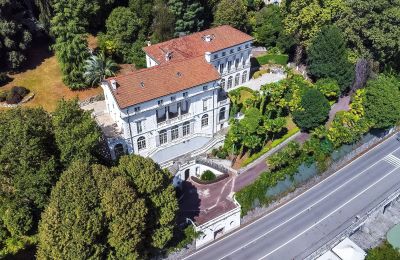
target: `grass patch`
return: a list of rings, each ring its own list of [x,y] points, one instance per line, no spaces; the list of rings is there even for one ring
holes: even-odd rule
[[[9,91],[14,86],[24,86],[36,95],[33,100],[21,105],[25,107],[35,107],[40,106],[49,112],[54,111],[58,100],[62,98],[71,99],[77,97],[81,100],[84,100],[88,98],[102,93],[102,89],[100,87],[79,91],[73,91],[63,84],[61,70],[56,58],[54,55],[47,55],[47,57],[43,59],[44,53],[48,53],[47,46],[39,46],[32,49],[31,53],[29,55],[28,60],[36,60],[37,65],[32,68],[28,68],[23,72],[11,75],[9,76],[13,80],[0,89]]]
[[[246,166],[254,161],[260,157],[286,140],[290,137],[299,132],[299,127],[298,129],[295,125],[294,127],[290,129],[288,126],[289,131],[283,136],[280,138],[268,143],[266,146],[264,146],[262,150],[257,153],[255,153],[243,161],[241,165],[242,167]],[[289,120],[292,122],[290,117],[288,120],[289,122]]]
[[[284,54],[265,54],[267,55],[260,56],[256,58],[259,64],[262,65],[269,64],[273,64],[286,65],[288,61],[288,55]]]

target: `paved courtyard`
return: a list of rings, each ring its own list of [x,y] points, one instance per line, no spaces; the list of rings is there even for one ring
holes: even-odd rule
[[[179,218],[179,223],[185,222],[187,217],[188,218],[192,219],[195,223],[199,225],[207,222],[222,214],[235,208],[236,206],[231,199],[230,196],[233,190],[233,185],[235,176],[231,174],[230,176],[216,183],[204,185],[195,183],[192,181],[183,182],[183,198],[179,201],[181,210]]]
[[[286,74],[276,73],[265,73],[260,77],[256,79],[252,79],[245,83],[240,85],[240,86],[244,86],[249,88],[253,90],[260,90],[261,86],[267,84],[279,81],[286,78]]]

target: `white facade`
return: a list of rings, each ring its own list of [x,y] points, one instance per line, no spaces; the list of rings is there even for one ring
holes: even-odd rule
[[[121,149],[125,152],[138,154],[142,156],[150,156],[164,148],[197,136],[211,137],[221,129],[228,126],[229,110],[229,101],[226,92],[249,80],[250,73],[251,41],[213,52],[204,53],[204,62],[211,63],[220,74],[221,79],[196,86],[165,96],[161,96],[155,99],[122,109],[119,108],[108,83],[101,84],[104,91],[107,111],[120,130],[121,134],[120,138],[114,140],[110,145],[111,154],[115,159],[117,152]],[[146,54],[147,67],[159,66],[157,62]]]

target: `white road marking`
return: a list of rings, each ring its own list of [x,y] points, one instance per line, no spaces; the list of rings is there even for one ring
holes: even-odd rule
[[[321,202],[343,187],[345,186],[356,178],[360,176],[380,162],[383,160],[379,160],[374,163],[359,173],[355,175],[342,184],[337,187],[326,195],[321,198],[303,210],[299,212],[283,222],[273,228],[247,243],[231,252],[228,254],[218,259],[222,259],[233,254],[241,249],[246,247],[252,243],[260,239],[289,222],[300,215],[308,211],[313,207]],[[400,147],[396,149],[396,150],[400,149]]]
[[[393,165],[397,167],[400,167],[400,159],[392,154],[387,155],[385,158],[384,156],[384,160]]]
[[[398,169],[399,168],[395,168],[366,188],[353,197],[342,205],[333,211],[323,218],[319,220],[308,228],[303,231],[302,232],[286,242],[273,250],[259,259],[259,260],[263,259],[268,256],[285,246],[302,235],[332,215],[345,206],[352,201],[371,188]]]
[[[182,260],[185,260],[205,250],[210,247],[215,245],[236,234],[237,233],[242,231],[260,221],[272,214],[274,213],[281,208],[295,201],[312,190],[316,188],[323,183],[331,178],[332,178],[338,174],[343,170],[351,165],[363,157],[361,156],[347,164],[343,167],[334,173],[304,192],[287,202],[287,203],[283,204],[272,211],[256,220],[245,226],[236,230],[217,241],[213,243],[201,248],[201,249],[196,251],[192,254],[183,258]],[[362,155],[364,156],[380,147],[391,139],[395,137],[393,135],[386,140],[369,150],[364,154]],[[393,152],[397,151],[399,148],[393,151]]]

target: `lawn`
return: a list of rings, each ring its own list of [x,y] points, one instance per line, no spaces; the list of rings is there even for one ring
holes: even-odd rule
[[[0,91],[9,89],[13,86],[23,86],[27,88],[32,92],[35,93],[34,99],[23,105],[28,107],[41,106],[48,111],[52,111],[55,109],[57,101],[62,98],[69,99],[77,97],[81,100],[84,100],[88,98],[102,93],[102,89],[99,87],[81,91],[72,91],[62,83],[62,78],[61,71],[55,56],[47,50],[48,46],[42,45],[34,48],[28,57],[30,63],[30,67],[25,68],[25,71],[16,74],[10,75],[13,80],[5,86],[0,87]]]
[[[271,64],[287,65],[288,59],[288,55],[284,54],[266,54],[255,58],[257,59],[257,60],[260,65]]]

